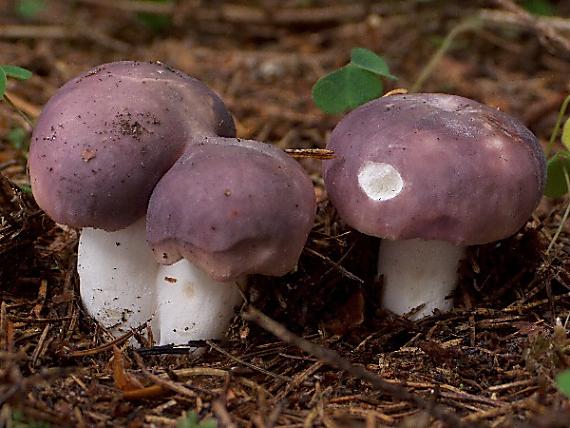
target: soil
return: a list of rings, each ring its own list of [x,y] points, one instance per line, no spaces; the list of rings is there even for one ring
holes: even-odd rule
[[[569,199],[545,199],[522,230],[504,241],[470,248],[461,266],[454,311],[414,321],[381,310],[375,268],[379,240],[362,235],[343,224],[329,204],[320,177],[320,159],[300,159],[313,179],[319,200],[317,220],[296,271],[281,278],[253,277],[245,293],[250,305],[237,313],[225,341],[197,343],[200,353],[181,348],[151,348],[140,333],[134,334],[145,349],[136,351],[123,340],[114,340],[81,309],[76,266],[78,231],[53,223],[33,202],[26,173],[26,151],[31,128],[5,101],[0,107],[0,425],[8,427],[149,427],[192,426],[189,414],[230,427],[329,427],[429,426],[570,427],[570,403],[556,388],[555,375],[570,366],[567,322],[570,317],[570,226],[562,221]],[[44,1],[44,10],[27,17],[17,10],[18,0],[6,3],[0,18],[1,63],[23,65],[35,73],[28,82],[10,81],[7,92],[10,100],[26,115],[35,119],[51,95],[67,80],[99,64],[117,60],[159,60],[204,81],[221,96],[235,116],[239,137],[271,142],[282,148],[324,148],[331,130],[341,117],[322,114],[311,101],[311,87],[318,78],[347,62],[352,48],[360,45],[383,55],[398,80],[385,82],[385,90],[413,87],[419,76],[428,71],[420,90],[467,96],[519,117],[547,145],[561,104],[570,88],[570,3],[564,0],[525,2],[550,5],[557,16],[536,18],[507,0],[485,2],[292,0],[147,2],[124,0]],[[453,29],[458,34],[433,67],[427,65]],[[277,327],[258,314],[257,309],[277,322]]]

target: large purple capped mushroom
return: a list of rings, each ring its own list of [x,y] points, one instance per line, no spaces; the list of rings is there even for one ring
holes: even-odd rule
[[[232,117],[216,94],[199,81],[159,63],[117,62],[97,67],[68,82],[50,99],[39,118],[32,137],[29,159],[29,169],[33,194],[39,205],[57,222],[84,229],[80,239],[78,269],[80,274],[82,300],[89,313],[104,325],[116,332],[145,323],[154,313],[154,284],[158,267],[146,243],[144,218],[149,198],[157,182],[176,161],[193,139],[205,136],[234,136],[235,131]]]
[[[30,150],[29,166],[33,193],[37,202],[56,222],[76,227],[95,227],[111,231],[123,229],[145,215],[147,203],[155,184],[180,156],[192,138],[211,135],[235,136],[233,120],[220,99],[200,81],[158,63],[118,62],[99,66],[66,83],[47,103],[35,127]]]
[[[228,282],[240,280],[252,273],[274,276],[284,275],[296,265],[313,223],[316,209],[315,195],[311,181],[300,165],[283,152],[267,144],[230,138],[205,137],[188,148],[184,154],[159,182],[150,199],[147,216],[147,236],[157,261],[166,265],[159,270],[157,286],[158,300],[166,305],[157,307],[161,342],[181,342],[208,337],[219,337],[233,314],[233,306],[240,300],[237,288]],[[173,307],[167,302],[184,300],[185,304]],[[184,298],[190,294],[191,300]]]
[[[486,243],[509,237],[523,226],[541,198],[545,182],[545,158],[536,137],[521,123],[508,115],[463,97],[441,94],[410,94],[385,97],[368,103],[347,115],[335,128],[328,147],[336,152],[336,159],[324,162],[324,181],[331,201],[346,222],[361,232],[382,238],[379,259],[379,272],[384,278],[383,305],[394,312],[402,314],[419,305],[425,305],[415,316],[420,317],[430,314],[433,309],[448,310],[452,302],[446,299],[455,286],[457,266],[466,246]]]

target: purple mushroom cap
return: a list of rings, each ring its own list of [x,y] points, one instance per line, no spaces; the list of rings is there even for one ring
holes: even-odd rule
[[[328,148],[335,151],[336,158],[323,163],[324,179],[329,198],[341,216],[349,225],[366,234],[393,240],[415,239],[447,241],[457,245],[476,245],[499,240],[511,235],[523,226],[541,198],[545,182],[545,158],[537,139],[523,124],[510,116],[474,101],[462,97],[442,94],[411,94],[384,97],[368,103],[348,114],[334,129]]]
[[[185,153],[158,183],[150,199],[147,215],[147,239],[160,263],[171,264],[184,257],[209,274],[213,279],[222,281],[233,280],[245,274],[283,275],[293,268],[297,262],[313,224],[316,208],[315,196],[311,180],[299,164],[279,149],[267,144],[230,138],[207,138],[190,146]]]
[[[158,63],[117,62],[99,66],[68,82],[52,97],[43,110],[33,133],[29,156],[29,168],[33,194],[39,205],[57,222],[77,227],[91,226],[111,231],[124,228],[145,214],[147,203],[154,186],[162,176],[176,161],[193,138],[208,135],[235,136],[235,130],[232,117],[216,94],[198,80]]]

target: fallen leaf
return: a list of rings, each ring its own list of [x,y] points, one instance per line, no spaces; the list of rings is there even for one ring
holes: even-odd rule
[[[125,392],[137,390],[144,388],[141,382],[137,378],[130,374],[126,372],[125,367],[123,353],[117,346],[113,346],[113,377],[116,385],[121,391]]]

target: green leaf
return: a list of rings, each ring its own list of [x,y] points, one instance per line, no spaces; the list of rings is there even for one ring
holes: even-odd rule
[[[166,15],[157,14],[144,12],[140,12],[136,15],[139,22],[155,33],[159,33],[163,32],[172,26],[172,21],[170,17]],[[172,0],[145,0],[143,1],[158,3],[172,3]]]
[[[564,196],[568,191],[564,170],[565,169],[570,176],[570,152],[563,151],[556,154],[548,161],[547,170],[547,180],[545,190],[545,195],[552,198]]]
[[[163,32],[173,25],[169,16],[161,15],[141,12],[137,14],[137,19],[145,26],[152,31],[156,33]]]
[[[44,0],[18,0],[16,7],[17,13],[24,18],[30,19],[35,17],[37,15],[43,10],[44,10],[45,6]]]
[[[207,419],[199,422],[199,418],[196,413],[192,411],[193,412],[186,412],[182,417],[177,420],[176,428],[217,428],[217,422],[212,419]]]
[[[23,193],[30,194],[32,193],[31,185],[29,184],[18,184],[17,186]]]
[[[0,68],[0,98],[1,100],[4,96],[6,89],[7,82],[7,78],[6,74],[2,68]]]
[[[398,78],[391,74],[387,64],[383,58],[372,51],[365,48],[353,48],[351,52],[351,64],[352,64],[362,69],[383,77],[396,80]]]
[[[198,427],[199,420],[198,419],[198,415],[194,412],[189,412],[185,415],[178,419],[176,427],[179,428],[194,428]]]
[[[551,16],[555,14],[554,8],[549,0],[523,0],[521,6],[529,12],[536,15],[543,16]]]
[[[18,66],[10,65],[0,65],[0,68],[2,68],[8,78],[9,77],[14,78],[20,80],[27,80],[32,76],[32,72],[24,68]]]
[[[26,131],[22,127],[13,128],[8,134],[7,138],[10,143],[14,149],[19,150],[26,149],[26,141],[28,136]]]
[[[556,384],[558,388],[566,397],[570,398],[570,370],[564,370],[556,375],[555,380]]]
[[[312,90],[312,96],[315,103],[320,109],[327,113],[331,114],[340,113],[354,108],[376,98],[382,94],[383,86],[381,81],[372,73],[354,65],[349,64],[337,70],[324,76],[317,81]]]
[[[563,127],[561,140],[565,147],[569,150],[570,150],[570,117],[565,123]]]

